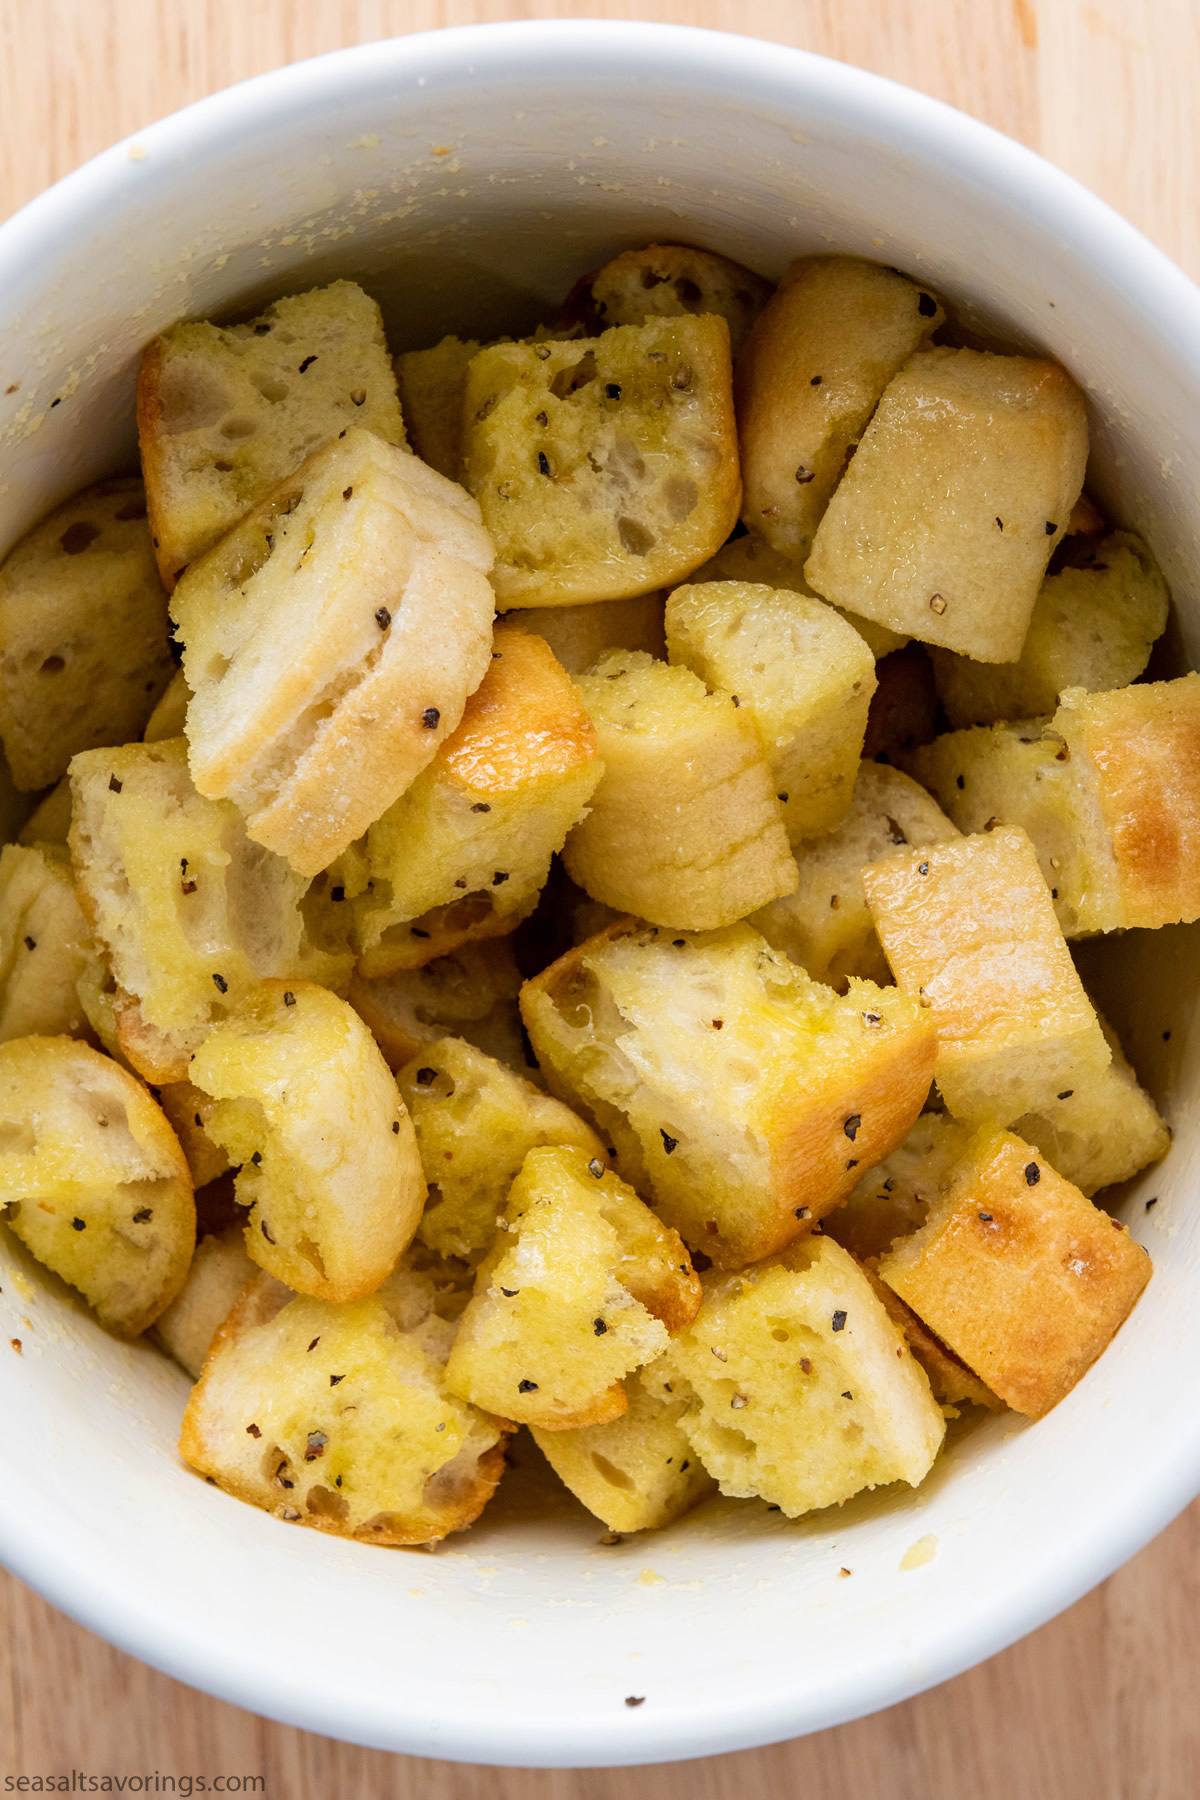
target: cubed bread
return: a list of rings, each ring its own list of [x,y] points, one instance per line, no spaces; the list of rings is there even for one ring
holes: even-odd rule
[[[664,618],[665,597],[660,591],[629,598],[558,607],[547,606],[513,610],[504,615],[506,623],[528,632],[536,632],[546,640],[559,662],[572,675],[582,675],[608,650],[640,651],[661,659],[666,657]]]
[[[691,1327],[672,1344],[664,1363],[672,1392],[689,1403],[680,1423],[690,1442],[726,1495],[763,1498],[790,1517],[847,1500],[863,1489],[902,1480],[916,1487],[929,1472],[945,1434],[945,1423],[925,1377],[855,1259],[831,1240],[817,1234],[794,1244],[774,1258],[739,1273],[705,1277],[703,1306]]]
[[[134,1338],[151,1325],[183,1287],[196,1239],[192,1183],[183,1153],[163,1114],[140,1083],[104,1054],[73,1038],[30,1036],[0,1044],[0,1214],[33,1256],[82,1293],[105,1328],[121,1337]]]
[[[617,327],[592,340],[495,345],[479,352],[470,363],[464,400],[464,477],[496,542],[497,562],[492,578],[501,607],[557,605],[641,595],[681,579],[721,545],[737,518],[740,493],[727,325],[715,314]]]
[[[1166,584],[1146,544],[1134,534],[1118,530],[1097,543],[1080,563],[1066,566],[1046,578],[1037,597],[1022,650],[1016,661],[998,665],[978,663],[949,651],[934,649],[933,663],[939,696],[952,726],[966,727],[1053,713],[1065,688],[1080,687],[1092,691],[1117,689],[1134,681],[1144,672],[1153,645],[1166,627],[1169,599]]]
[[[358,954],[357,971],[363,979],[372,981],[420,969],[471,944],[488,944],[515,931],[536,905],[537,893],[532,893],[520,907],[501,909],[495,892],[475,892],[442,907],[434,908],[408,923],[387,926],[376,944]]]
[[[739,362],[737,388],[739,434],[745,489],[743,520],[778,550],[802,561],[810,549],[817,526],[888,382],[945,318],[937,298],[896,271],[849,256],[817,256],[794,263],[761,314]]]
[[[283,861],[249,841],[234,805],[198,796],[189,775],[184,739],[83,752],[72,761],[73,813],[70,840],[79,902],[116,981],[116,1031],[123,1052],[146,1079],[156,1083],[186,1080],[191,1056],[207,1031],[265,977],[310,975],[317,980],[338,980],[338,962],[308,943],[300,908],[305,884]]]
[[[0,1042],[31,1035],[87,1036],[89,1027],[76,988],[89,954],[89,934],[76,895],[66,855],[49,848],[8,845],[0,853]]]
[[[232,1166],[228,1153],[209,1133],[208,1126],[218,1102],[187,1080],[159,1085],[154,1091],[163,1112],[176,1134],[189,1166],[195,1190],[200,1190],[224,1175]]]
[[[38,803],[25,820],[16,836],[16,841],[24,846],[45,845],[66,848],[71,820],[70,776],[64,776]]]
[[[496,627],[490,663],[480,685],[467,701],[460,724],[405,793],[368,829],[365,845],[367,887],[355,902],[358,942],[367,955],[393,930],[465,897],[483,894],[499,915],[525,916],[547,878],[551,860],[584,812],[604,769],[596,751],[596,734],[575,685],[542,637],[502,624]]]
[[[175,668],[169,646],[166,596],[156,570],[141,481],[131,478],[110,480],[81,493],[53,511],[21,539],[0,567],[0,733],[17,788],[34,791],[60,780],[75,752],[138,737]]]
[[[928,1095],[937,1043],[930,1014],[908,995],[853,980],[844,999],[810,978],[744,924],[708,934],[674,934],[624,921],[569,953],[522,989],[522,1014],[550,1090],[595,1120],[624,1174],[694,1249],[701,1250],[719,1267],[739,1267],[778,1250],[814,1225],[852,1192],[860,1176],[904,1140]]]
[[[948,1190],[931,1204],[925,1225],[897,1242],[879,1265],[880,1275],[932,1331],[1014,1410],[1039,1419],[1063,1398],[1098,1357],[1133,1306],[1151,1274],[1150,1258],[1119,1222],[1097,1208],[1017,1136],[987,1126],[979,1131]]]
[[[190,692],[183,671],[180,667],[175,671],[146,723],[142,736],[144,742],[155,742],[184,735]]]
[[[258,1272],[246,1251],[242,1232],[235,1224],[220,1234],[200,1237],[183,1287],[152,1328],[155,1341],[196,1381],[199,1377],[214,1336],[227,1319],[245,1286]]]
[[[1100,1074],[1090,1075],[1076,1087],[1060,1091],[1037,1112],[1026,1114],[1015,1122],[1013,1130],[1040,1151],[1057,1172],[1090,1197],[1099,1190],[1127,1180],[1165,1156],[1171,1141],[1170,1132],[1149,1094],[1140,1085],[1112,1027],[1101,1016],[1100,1023],[1112,1053],[1112,1060]]]
[[[772,776],[750,716],[729,694],[708,692],[696,675],[638,652],[612,652],[578,683],[595,729],[604,775],[593,795],[589,814],[570,834],[563,853],[569,875],[596,900],[664,925],[700,930],[727,924],[795,888],[797,877]]]
[[[624,251],[576,286],[566,305],[568,317],[579,315],[587,328],[600,332],[612,327],[641,325],[654,318],[714,314],[724,317],[729,329],[732,354],[737,357],[749,331],[770,296],[771,284],[739,263],[710,251],[676,244],[653,244],[643,249]]]
[[[898,1326],[913,1357],[924,1371],[935,1399],[942,1405],[944,1416],[951,1418],[959,1416],[959,1408],[965,1404],[977,1405],[988,1411],[1003,1411],[1005,1405],[970,1369],[929,1331],[900,1297],[879,1278],[871,1266],[864,1264],[863,1269],[889,1317]]]
[[[796,891],[755,912],[748,921],[771,943],[814,978],[842,990],[851,976],[886,984],[892,979],[864,894],[861,869],[905,847],[943,842],[960,835],[936,803],[916,781],[890,766],[864,762],[858,766],[850,808],[842,822],[830,834],[796,846],[799,885]]]
[[[448,1035],[458,1035],[496,1059],[520,1070],[525,1064],[517,997],[522,979],[509,938],[495,938],[463,946],[420,967],[373,980],[355,976],[347,997],[369,1027],[391,1069],[396,1070],[417,1054],[421,1046]]]
[[[151,527],[163,582],[172,589],[182,572],[321,445],[349,426],[361,427],[396,445],[404,442],[403,424],[378,306],[353,282],[337,281],[327,287],[279,299],[256,318],[223,328],[205,320],[178,323],[156,338],[143,354],[138,383],[138,432]]]
[[[173,596],[172,609],[184,646],[184,671],[193,695],[186,714],[192,773],[201,794],[233,800],[246,816],[249,834],[311,877],[323,870],[404,792],[459,723],[465,703],[488,670],[494,602],[487,576],[494,553],[469,495],[409,454],[357,428],[319,450],[190,568]]]
[[[607,1423],[563,1431],[532,1430],[534,1438],[555,1473],[585,1507],[613,1531],[624,1533],[664,1527],[716,1491],[716,1483],[693,1450],[679,1423],[688,1403],[670,1390],[662,1361],[626,1376],[627,1411]]]
[[[27,821],[42,803],[35,804],[35,795],[20,791],[17,787],[0,741],[0,842],[30,842],[38,840],[26,836]]]
[[[742,527],[737,536],[733,536],[705,563],[691,574],[693,584],[721,581],[736,581],[763,584],[816,598],[804,578],[802,561],[791,558],[772,548],[765,540]],[[881,658],[900,648],[909,641],[908,637],[836,606],[836,611],[850,623],[866,641],[874,657]]]
[[[282,1519],[367,1543],[398,1545],[433,1542],[472,1523],[492,1496],[504,1469],[504,1421],[489,1418],[447,1391],[442,1375],[454,1327],[434,1311],[432,1292],[421,1298],[418,1285],[409,1277],[379,1293],[341,1306],[301,1295],[281,1306],[274,1294],[257,1310],[253,1283],[219,1332],[184,1415],[180,1449],[186,1461],[229,1493]]]
[[[1019,657],[1050,554],[1063,535],[1082,482],[1089,447],[1083,394],[1056,363],[966,349],[942,348],[919,353],[890,381],[818,528],[804,574],[818,594],[899,631],[984,662],[1010,662]]]
[[[493,1248],[480,1266],[473,1297],[464,1311],[445,1372],[448,1388],[489,1411],[551,1432],[604,1423],[626,1412],[624,1376],[659,1356],[671,1336],[689,1324],[700,1304],[700,1285],[681,1240],[596,1156],[569,1146],[531,1149],[513,1183]]]
[[[955,1116],[976,1124],[998,1120],[1006,1124],[1049,1103],[1056,1094],[1101,1074],[1111,1061],[1111,1051],[1067,949],[1031,843],[1023,831],[998,826],[994,831],[903,852],[863,869],[864,889],[885,954],[900,987],[920,998],[937,1030],[936,1080],[945,1104]]]
[[[912,641],[898,651],[891,653],[876,663],[876,689],[871,701],[862,754],[865,759],[907,767],[907,757],[918,747],[934,740],[941,720],[932,667],[925,647]]]
[[[426,464],[451,480],[460,481],[462,469],[463,399],[469,363],[483,346],[479,340],[462,340],[452,334],[430,348],[398,354],[394,359],[394,370],[408,439],[414,451]]]
[[[429,1192],[417,1235],[426,1247],[445,1257],[477,1260],[491,1247],[512,1184],[531,1150],[548,1144],[575,1147],[608,1166],[604,1148],[594,1131],[566,1106],[461,1038],[447,1036],[423,1046],[397,1075],[397,1085],[412,1119]]]
[[[697,674],[710,688],[736,695],[759,731],[792,846],[835,829],[850,808],[875,680],[873,653],[856,631],[821,601],[761,584],[718,582],[677,587],[667,602],[666,625],[669,658]]]
[[[970,1127],[945,1113],[923,1112],[904,1141],[865,1174],[847,1200],[824,1220],[822,1230],[854,1255],[859,1262],[869,1263],[885,1253],[895,1240],[924,1224],[931,1202],[946,1190],[972,1135]]]
[[[251,1209],[244,1233],[252,1260],[297,1292],[342,1303],[376,1291],[416,1232],[426,1189],[411,1120],[381,1054],[360,1018],[347,1003],[314,983],[265,981],[209,1033],[190,1063],[190,1080],[216,1101],[205,1128],[238,1168],[236,1198]]]

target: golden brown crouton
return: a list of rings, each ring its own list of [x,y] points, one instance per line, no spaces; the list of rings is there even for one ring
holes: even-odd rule
[[[654,318],[719,313],[726,321],[735,358],[770,294],[772,285],[739,263],[710,251],[675,244],[654,244],[642,249],[625,251],[579,283],[566,304],[567,317],[579,316],[587,328],[598,333],[614,326],[640,325]]]
[[[494,938],[478,943],[469,943],[418,968],[375,979],[354,978],[347,996],[370,1030],[393,1072],[416,1055],[422,1045],[452,1034],[463,1038],[489,1055],[519,1070],[526,1064],[517,999],[522,979],[509,938]]]
[[[209,1134],[208,1124],[218,1103],[188,1080],[159,1085],[154,1091],[164,1114],[178,1138],[191,1172],[195,1189],[200,1190],[224,1175],[232,1166],[228,1154]]]
[[[946,1417],[958,1416],[957,1409],[964,1404],[978,1405],[988,1411],[1003,1411],[1005,1404],[956,1356],[930,1332],[912,1310],[878,1276],[872,1266],[864,1264],[863,1269],[887,1314],[899,1328],[913,1357],[924,1371],[935,1399],[942,1405]]]
[[[931,1204],[925,1226],[897,1243],[879,1265],[879,1273],[931,1330],[1013,1409],[1037,1419],[1058,1403],[1099,1356],[1138,1298],[1151,1272],[1150,1259],[1119,1222],[1092,1205],[1027,1144],[1010,1133],[985,1128],[977,1134],[949,1189]]]
[[[582,675],[609,649],[641,651],[663,660],[667,654],[664,623],[665,595],[658,591],[632,598],[558,607],[548,606],[514,610],[504,615],[506,624],[542,635],[559,661],[571,675]]]
[[[259,1273],[246,1251],[242,1230],[235,1224],[220,1234],[200,1237],[183,1288],[157,1320],[151,1331],[156,1342],[197,1381],[214,1337],[227,1318],[248,1282]]]
[[[89,956],[89,933],[76,896],[67,857],[49,847],[26,847],[9,844],[0,853],[0,1042],[31,1035],[87,1036],[89,1027],[76,988]]]

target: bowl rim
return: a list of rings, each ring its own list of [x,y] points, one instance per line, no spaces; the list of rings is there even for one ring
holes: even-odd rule
[[[1200,369],[1200,289],[1135,227],[1072,177],[1012,138],[943,102],[858,67],[770,40],[689,26],[616,20],[529,20],[445,28],[355,45],[266,72],[207,96],[126,137],[71,172],[0,224],[0,266],[26,266],[113,207],[136,179],[143,151],[161,164],[249,126],[259,135],[336,89],[418,82],[479,80],[517,61],[626,57],[639,76],[670,66],[672,84],[719,87],[732,77],[774,91],[789,87],[797,105],[818,88],[908,140],[918,153],[949,154],[998,203],[1022,208],[1086,258],[1095,276],[1117,293],[1136,294],[1146,329],[1169,337],[1174,355]],[[221,1661],[163,1617],[156,1595],[132,1594],[45,1518],[19,1518],[0,1488],[0,1562],[60,1610],[137,1659],[204,1692],[285,1723],[350,1741],[456,1761],[523,1766],[580,1767],[681,1760],[752,1747],[844,1723],[912,1697],[997,1653],[1080,1598],[1162,1530],[1200,1491],[1200,1420],[1167,1445],[1145,1475],[1144,1506],[1111,1519],[1104,1509],[1064,1546],[1054,1589],[1017,1588],[998,1599],[983,1629],[977,1618],[952,1623],[920,1669],[883,1673],[818,1719],[805,1718],[803,1698],[740,1697],[698,1719],[634,1717],[632,1734],[548,1718],[541,1743],[531,1744],[526,1723],[453,1721],[398,1716],[397,1709],[326,1703],[291,1669],[263,1670],[228,1641]]]

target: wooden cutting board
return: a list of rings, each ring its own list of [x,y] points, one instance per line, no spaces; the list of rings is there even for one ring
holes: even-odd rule
[[[52,1610],[16,1581],[0,1575],[0,1794],[22,1775],[139,1775],[229,1779],[226,1792],[264,1793],[274,1800],[651,1800],[1155,1800],[1189,1800],[1200,1791],[1200,1502],[1121,1572],[1058,1620],[973,1672],[877,1717],[769,1750],[641,1770],[541,1772],[476,1769],[357,1750],[270,1723],[182,1688],[106,1646]],[[113,141],[217,88],[295,59],[395,33],[512,18],[579,16],[669,21],[742,31],[854,62],[948,101],[1037,148],[1122,210],[1195,277],[1200,275],[1200,0],[685,0],[103,0],[0,0],[0,217]],[[1190,1372],[1180,1371],[1180,1406],[1195,1404]]]

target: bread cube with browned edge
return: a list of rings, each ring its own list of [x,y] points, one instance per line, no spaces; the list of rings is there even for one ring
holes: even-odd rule
[[[1057,1404],[1096,1360],[1133,1307],[1152,1271],[1149,1257],[1121,1223],[1093,1205],[1030,1146],[1012,1133],[985,1126],[975,1135],[949,1189],[931,1204],[924,1226],[896,1243],[879,1264],[879,1274],[931,1330],[1013,1410],[1038,1419]]]
[[[153,1090],[164,1113],[178,1138],[191,1172],[195,1189],[200,1190],[227,1173],[232,1166],[228,1153],[210,1134],[208,1128],[213,1112],[218,1103],[188,1080],[165,1083]]]
[[[863,1272],[848,1253],[831,1240],[817,1234],[797,1242],[773,1258],[738,1273],[705,1276],[703,1304],[692,1326],[672,1343],[664,1364],[673,1394],[688,1401],[681,1428],[725,1495],[760,1498],[792,1517],[843,1502],[864,1489],[903,1480],[916,1488],[929,1472],[945,1434],[945,1422],[925,1377]]]
[[[828,502],[889,381],[944,320],[943,308],[933,295],[894,270],[846,255],[802,258],[790,267],[751,333],[737,371],[736,397],[744,484],[743,520],[776,550],[803,563]]]
[[[673,1391],[661,1360],[625,1377],[627,1411],[614,1421],[565,1431],[533,1430],[534,1439],[549,1464],[573,1495],[612,1531],[624,1533],[664,1527],[716,1492],[716,1483],[693,1450],[680,1425],[688,1402]]]
[[[31,1035],[87,1037],[89,1028],[76,986],[89,956],[89,932],[77,899],[67,856],[47,846],[27,847],[8,844],[0,853],[0,1042]]]
[[[966,349],[942,348],[917,354],[891,379],[817,530],[804,574],[820,595],[897,630],[985,663],[1011,662],[1019,657],[1051,552],[1063,535],[1081,488],[1089,448],[1084,396],[1063,369],[1051,362]]]
[[[711,689],[735,695],[758,729],[792,845],[833,830],[849,810],[875,682],[874,658],[860,634],[821,601],[760,584],[719,582],[677,587],[667,602],[666,621],[669,660],[693,670]]]
[[[393,1072],[415,1057],[422,1046],[449,1035],[459,1036],[512,1068],[523,1069],[526,1063],[517,999],[522,979],[509,937],[467,944],[418,968],[375,979],[354,977],[347,996],[370,1030]]]
[[[186,742],[181,738],[82,753],[72,761],[73,814],[70,842],[80,905],[115,979],[114,1028],[122,1052],[146,1079],[157,1084],[188,1079],[190,1058],[207,1031],[266,976],[306,976],[338,986],[349,979],[349,958],[332,957],[309,943],[300,909],[306,884],[285,862],[249,841],[233,804],[197,795],[189,775]]]
[[[997,665],[982,664],[938,648],[932,654],[938,693],[952,726],[958,728],[1053,713],[1064,689],[1078,687],[1093,691],[1115,690],[1136,680],[1145,670],[1153,645],[1166,627],[1169,602],[1167,586],[1146,544],[1132,532],[1116,531],[1096,544],[1081,561],[1047,575],[1038,595],[1022,650],[1016,661]]]
[[[691,574],[693,584],[722,581],[750,582],[818,598],[804,579],[802,563],[774,549],[762,538],[750,531],[742,530],[738,536],[732,537],[705,563]],[[909,638],[839,607],[833,607],[862,636],[877,660],[904,646]]]
[[[596,749],[596,734],[574,683],[541,637],[501,624],[496,628],[491,659],[482,682],[468,700],[459,725],[407,791],[368,829],[365,845],[366,890],[356,900],[356,926],[364,961],[375,967],[385,960],[390,933],[404,943],[413,920],[474,894],[488,898],[495,913],[512,916],[513,926],[530,910],[571,827],[581,818],[604,770]]]
[[[1113,1057],[1101,1074],[1089,1076],[1077,1086],[1060,1091],[1038,1111],[1026,1114],[1014,1123],[1013,1130],[1042,1153],[1057,1171],[1090,1198],[1096,1191],[1128,1180],[1166,1155],[1172,1136],[1150,1095],[1142,1088],[1111,1025],[1102,1016],[1099,1020]]]
[[[231,1495],[287,1521],[368,1543],[398,1545],[434,1542],[473,1523],[492,1496],[503,1471],[506,1422],[487,1416],[447,1391],[443,1371],[455,1327],[436,1313],[433,1293],[406,1274],[371,1296],[340,1305],[306,1296],[290,1297],[263,1275],[250,1285],[217,1335],[184,1415],[180,1446],[184,1459]]]
[[[196,1226],[192,1184],[183,1152],[161,1111],[139,1081],[98,1050],[70,1037],[29,1036],[0,1044],[0,1215],[35,1258],[81,1292],[105,1328],[119,1337],[134,1338],[154,1322],[183,1286],[194,1247]]]
[[[326,287],[279,299],[253,319],[224,327],[208,321],[181,321],[153,340],[142,357],[137,398],[139,442],[153,539],[163,582],[171,590],[182,573],[322,444],[350,426],[360,427],[395,445],[404,443],[403,423],[379,308],[354,282],[337,281]]]
[[[566,1145],[530,1149],[510,1190],[494,1243],[480,1268],[447,1365],[447,1386],[474,1404],[515,1421],[554,1431],[606,1423],[627,1411],[624,1377],[659,1356],[672,1336],[691,1321],[700,1303],[700,1286],[682,1242],[598,1156]]]
[[[950,840],[960,835],[935,802],[916,781],[886,764],[859,763],[850,808],[836,830],[795,847],[800,882],[796,891],[751,914],[749,922],[774,946],[813,977],[842,991],[852,976],[888,985],[892,977],[863,892],[862,868],[905,847]]]
[[[465,394],[464,478],[496,543],[497,561],[492,578],[501,608],[553,605],[637,596],[680,580],[720,546],[736,521],[741,493],[733,409],[728,326],[721,317],[709,315],[617,327],[592,340],[495,345],[478,353],[470,363]]]
[[[154,1339],[194,1380],[198,1380],[213,1340],[247,1285],[259,1272],[247,1254],[242,1231],[235,1225],[218,1234],[200,1237],[183,1287],[152,1328]]]
[[[175,672],[146,723],[142,736],[144,742],[154,742],[183,735],[185,731],[187,707],[190,700],[190,692],[182,668],[178,668]]]
[[[823,1221],[823,1230],[863,1263],[869,1263],[885,1253],[897,1239],[924,1224],[930,1203],[944,1192],[971,1137],[971,1127],[943,1112],[930,1111],[919,1116],[905,1140],[865,1174],[847,1200]]]
[[[608,650],[640,651],[663,660],[667,654],[664,621],[665,596],[658,591],[632,598],[558,607],[547,606],[513,610],[504,615],[506,624],[543,636],[563,668],[573,675],[582,675]]]
[[[194,781],[206,797],[232,799],[246,816],[249,835],[311,877],[325,868],[407,789],[460,721],[466,701],[489,667],[494,600],[487,576],[494,552],[468,494],[407,453],[358,428],[319,450],[190,568],[173,595],[172,611],[184,644],[184,671],[192,693],[186,725]]]
[[[167,600],[155,566],[141,481],[122,477],[85,490],[54,510],[20,540],[0,566],[0,733],[17,789],[29,792],[59,781],[75,752],[138,737],[175,668],[168,637]]]
[[[1005,1409],[1005,1403],[932,1333],[894,1291],[881,1280],[871,1264],[863,1264],[862,1268],[889,1317],[899,1328],[912,1355],[926,1375],[932,1392],[947,1419],[960,1417],[962,1405],[975,1405],[997,1413]]]
[[[426,1192],[413,1124],[392,1076],[365,1025],[348,1003],[313,983],[266,981],[210,1032],[190,1063],[191,1082],[216,1101],[205,1128],[238,1168],[235,1196],[250,1209],[245,1231],[247,1249],[255,1262],[295,1291],[338,1302],[356,1300],[377,1290],[415,1234]]]
[[[470,361],[483,347],[481,340],[464,340],[452,334],[427,349],[400,353],[392,360],[409,443],[417,455],[432,468],[453,481],[462,479],[463,398]]]
[[[15,841],[24,846],[41,846],[66,848],[71,820],[70,777],[65,775],[38,803],[25,820],[16,834]]]
[[[913,996],[853,980],[844,999],[810,978],[745,924],[706,934],[680,934],[623,921],[568,953],[522,989],[521,1012],[550,1090],[591,1118],[617,1153],[618,1167],[689,1245],[723,1268],[737,1268],[771,1254],[810,1229],[852,1192],[861,1175],[904,1140],[928,1096],[937,1044],[932,1019]]]
[[[1111,1051],[1066,946],[1031,843],[1023,831],[1000,826],[991,832],[910,850],[864,868],[864,889],[883,948],[899,986],[919,998],[936,1028],[938,1045],[935,1073],[941,1096],[951,1113],[974,1124],[1012,1120],[1048,1105],[1059,1092],[1099,1077],[1111,1062]]]
[[[423,1047],[397,1075],[397,1084],[412,1119],[429,1192],[417,1233],[420,1242],[443,1257],[478,1260],[493,1244],[510,1188],[530,1151],[546,1144],[572,1147],[605,1161],[605,1148],[593,1129],[567,1107],[465,1040],[449,1036]]]
[[[737,262],[713,252],[684,245],[656,244],[622,253],[578,283],[565,304],[567,318],[579,317],[586,328],[598,333],[613,327],[641,325],[654,318],[714,314],[724,317],[729,330],[732,354],[737,357],[753,324],[772,293],[771,284]]]
[[[604,770],[586,818],[568,836],[562,857],[572,879],[597,901],[664,925],[696,930],[725,925],[795,888],[797,876],[772,776],[750,714],[731,695],[710,692],[693,672],[634,652],[611,652],[578,682],[592,721]]]

